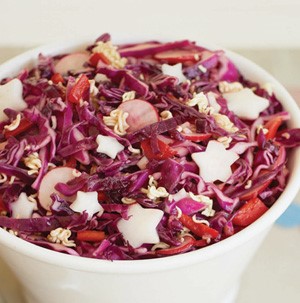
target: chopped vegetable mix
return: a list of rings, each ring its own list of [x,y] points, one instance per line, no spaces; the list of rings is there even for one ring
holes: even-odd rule
[[[288,149],[299,146],[300,130],[287,128],[289,116],[274,93],[263,83],[252,82],[243,76],[222,50],[212,51],[187,40],[164,43],[154,41],[127,45],[113,45],[107,33],[79,52],[49,56],[39,55],[35,68],[22,70],[15,78],[2,79],[0,89],[0,226],[28,242],[59,252],[86,257],[113,260],[132,260],[170,256],[204,248],[233,235],[257,220],[274,204],[284,189],[288,178],[287,161]]]

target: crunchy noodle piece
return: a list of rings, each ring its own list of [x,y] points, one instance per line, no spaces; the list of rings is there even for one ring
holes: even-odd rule
[[[133,154],[137,155],[141,153],[140,149],[134,148],[130,145],[129,147],[128,145],[128,150]]]
[[[252,180],[248,180],[245,186],[243,187],[246,189],[248,189],[252,187]]]
[[[171,246],[164,242],[160,242],[152,246],[151,251],[154,251],[158,249],[166,249],[170,247]]]
[[[106,75],[99,73],[98,72],[94,78],[95,81],[97,82],[101,82],[110,81],[109,77],[108,79]]]
[[[213,200],[208,197],[204,195],[196,195],[191,192],[189,192],[190,197],[194,200],[202,203],[206,204],[206,208],[200,213],[208,217],[210,217],[214,216],[215,212],[216,211],[212,208],[213,206]]]
[[[98,96],[96,95],[100,92],[99,91],[95,84],[97,82],[94,80],[89,80],[90,86],[90,95],[93,97]]]
[[[12,121],[11,124],[7,125],[4,126],[4,129],[10,131],[12,131],[18,128],[20,124],[21,120],[21,114],[17,114],[17,115],[15,119],[15,120]]]
[[[36,174],[38,174],[39,170],[42,166],[42,163],[37,152],[34,152],[32,153],[26,157],[23,158],[23,161],[26,167],[30,168],[30,170],[28,172],[29,175]]]
[[[172,118],[173,116],[171,112],[167,110],[163,111],[160,113],[160,115],[162,119],[162,120],[166,120]]]
[[[208,100],[206,96],[203,92],[197,93],[199,94],[194,93],[193,98],[189,100],[186,104],[189,106],[193,106],[192,107],[196,105],[198,106],[198,111],[205,114],[211,114],[215,112],[214,108],[209,106],[209,104]]]
[[[141,191],[146,194],[149,199],[157,201],[160,198],[164,198],[169,196],[169,194],[165,188],[163,187],[158,187],[157,189],[157,182],[158,181],[154,180],[153,176],[149,176],[149,180],[148,187],[147,189],[143,188],[142,187]]]
[[[176,129],[178,132],[186,134],[190,134],[194,132],[196,132],[196,127],[190,123],[188,122],[186,122],[182,124],[177,126]]]
[[[196,215],[193,215],[192,218],[193,222],[198,223],[204,224],[208,226],[210,225],[208,221],[203,219],[197,219]]]
[[[124,102],[135,99],[136,95],[136,92],[134,91],[127,91],[129,92],[125,92],[122,96],[122,102]]]
[[[105,42],[99,41],[95,47],[92,50],[93,53],[102,53],[110,62],[113,67],[118,68],[124,68],[127,62],[127,60],[126,58],[122,58],[117,50],[117,47],[113,45],[111,41]]]
[[[207,72],[207,68],[200,64],[199,66],[198,64],[198,68],[202,73],[206,73]]]
[[[3,173],[0,173],[0,183],[5,183],[8,179],[7,175]]]
[[[136,202],[136,200],[132,198],[124,197],[121,199],[122,203],[127,204],[132,204]]]
[[[228,148],[229,147],[231,142],[232,142],[232,138],[231,137],[223,136],[224,137],[220,137],[216,140],[219,142],[223,144],[225,148]]]
[[[230,133],[235,133],[239,130],[230,120],[226,115],[224,115],[216,113],[213,116],[218,126],[223,129]]]
[[[13,184],[16,178],[16,176],[11,176],[9,183],[10,185]]]
[[[129,115],[127,112],[123,112],[123,111],[119,109],[116,109],[110,112],[110,116],[104,116],[103,119],[104,123],[108,126],[112,126],[114,128],[114,132],[119,135],[122,136],[126,134],[126,130],[130,127],[129,126],[126,121]]]
[[[281,136],[286,139],[290,139],[290,134],[286,132],[284,133],[282,133]]]
[[[177,211],[177,216],[175,216],[179,219],[182,215],[182,210],[177,206],[175,206],[175,207]]]
[[[69,240],[70,235],[71,237],[71,232],[69,229],[65,229],[60,227],[56,229],[51,231],[47,238],[50,242],[55,243],[61,244],[67,247],[75,247],[76,245],[74,241],[73,240]]]
[[[229,93],[241,91],[243,89],[243,85],[239,82],[234,82],[221,81],[218,85],[219,90],[222,94],[225,93]]]
[[[258,125],[256,131],[257,134],[259,134],[261,130],[263,133],[264,134],[266,134],[270,131],[262,126],[264,125]]]

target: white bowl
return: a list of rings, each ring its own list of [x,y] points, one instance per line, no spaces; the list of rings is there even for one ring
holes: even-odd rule
[[[211,246],[185,254],[158,259],[127,261],[109,261],[85,258],[67,255],[48,250],[31,244],[12,235],[0,228],[0,255],[18,278],[23,286],[25,298],[29,303],[55,303],[64,301],[92,303],[96,302],[109,303],[120,303],[127,302],[136,303],[165,302],[180,303],[188,301],[194,302],[199,301],[210,303],[232,302],[237,292],[240,278],[245,269],[275,221],[285,210],[292,201],[298,191],[300,182],[300,149],[292,152],[289,161],[290,176],[286,188],[275,204],[258,220],[237,234]],[[274,86],[274,90],[285,109],[291,113],[290,127],[300,127],[300,110],[293,99],[281,84],[265,71],[250,61],[232,52],[226,51],[228,55],[238,67],[241,73],[249,79],[260,83],[271,82]],[[85,41],[46,46],[25,53],[7,62],[0,67],[0,79],[9,76],[14,76],[24,67],[34,64],[39,53],[52,55],[76,50],[88,44],[91,40],[85,44]],[[199,41],[198,45],[206,45]]]

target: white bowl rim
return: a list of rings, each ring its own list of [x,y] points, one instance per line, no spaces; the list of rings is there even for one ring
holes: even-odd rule
[[[158,272],[188,266],[211,259],[228,252],[248,241],[256,235],[268,229],[275,221],[286,209],[295,197],[300,186],[300,150],[298,149],[294,155],[296,166],[293,170],[289,178],[286,188],[274,205],[260,218],[252,224],[238,233],[213,245],[194,251],[179,255],[153,259],[120,261],[111,261],[88,258],[68,255],[49,250],[30,243],[15,237],[0,227],[0,243],[6,246],[10,249],[33,259],[56,266],[65,267],[79,271],[126,274]],[[78,49],[91,43],[92,39],[85,39],[85,41],[66,41],[43,46],[26,52],[7,61],[0,66],[0,79],[9,76],[15,75],[25,66],[30,62],[34,62],[39,53],[48,54],[57,54],[67,52]],[[211,49],[223,49],[226,53],[237,65],[239,69],[242,66],[260,75],[264,81],[271,82],[274,86],[276,94],[280,94],[281,100],[289,106],[289,111],[291,114],[294,127],[300,128],[300,112],[296,103],[290,95],[282,85],[266,71],[251,61],[233,52],[220,47],[216,47],[208,44],[202,41],[196,40],[197,44],[205,46]],[[119,43],[127,42],[122,38],[115,40]],[[145,41],[145,39],[135,39],[135,41]],[[166,42],[169,39],[159,39]]]

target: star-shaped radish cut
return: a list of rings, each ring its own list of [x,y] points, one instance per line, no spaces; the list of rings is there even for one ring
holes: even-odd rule
[[[154,244],[160,241],[158,233],[156,228],[163,216],[163,211],[155,209],[146,209],[136,203],[129,206],[128,211],[128,219],[120,219],[117,224],[118,229],[122,234],[125,240],[128,241],[131,246],[135,248],[140,247],[143,243]]]
[[[205,182],[213,182],[218,180],[224,182],[230,177],[232,173],[231,166],[239,157],[237,153],[229,150],[226,150],[223,144],[215,140],[211,140],[208,144],[206,150],[203,152],[198,152],[191,155],[193,160],[198,166],[200,171],[200,175]]]
[[[97,152],[106,154],[108,156],[113,159],[115,159],[118,153],[124,149],[124,147],[123,145],[119,143],[117,139],[110,136],[97,135],[96,141],[98,145]]]
[[[26,194],[27,193],[22,192],[19,196],[17,200],[15,202],[11,203],[12,217],[21,219],[22,218],[31,218],[33,211],[35,207],[35,203],[31,202],[28,198]]]
[[[245,119],[253,120],[258,118],[260,113],[266,109],[269,105],[269,101],[265,98],[259,96],[254,93],[251,89],[247,88],[243,88],[243,89],[237,92],[228,93],[224,93],[223,96],[227,101],[227,105],[229,110],[234,112],[238,117]]]
[[[165,76],[166,75],[172,76],[178,78],[179,82],[180,83],[181,83],[187,80],[182,71],[182,63],[180,63],[173,65],[163,64],[162,67],[162,72]]]
[[[83,213],[85,210],[88,214],[88,220],[91,220],[93,215],[96,213],[103,212],[103,208],[99,203],[98,199],[98,195],[96,191],[92,192],[86,192],[78,191],[77,194],[75,201],[70,205],[70,207],[73,211]]]
[[[4,109],[9,108],[14,109],[12,110],[20,111],[28,107],[22,96],[23,92],[23,88],[22,83],[19,79],[14,79],[12,80],[11,80],[7,83],[3,85],[0,85],[0,122],[6,119],[7,119],[7,117],[3,111]]]

